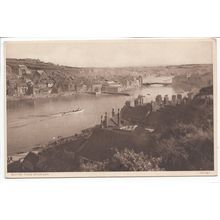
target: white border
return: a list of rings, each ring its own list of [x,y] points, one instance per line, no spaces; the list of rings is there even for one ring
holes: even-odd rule
[[[59,38],[3,38],[1,42],[1,50],[2,54],[5,54],[3,45],[5,41],[62,41],[67,40],[67,41],[98,40],[161,40],[194,40],[196,41],[201,40],[213,39],[213,67],[214,105],[214,153],[214,171],[161,171],[127,172],[55,172],[29,173],[7,173],[7,126],[6,119],[7,121],[6,100],[6,96],[5,92],[6,84],[6,76],[5,71],[6,68],[5,63],[4,56],[1,57],[1,69],[3,77],[2,83],[3,85],[4,113],[4,147],[4,151],[5,177],[10,178],[39,178],[52,177],[50,178],[59,177],[141,177],[145,176],[152,177],[172,176],[176,177],[191,176],[216,176],[217,174],[217,112],[217,62],[216,64],[217,58],[217,43],[215,38],[116,38],[104,38],[100,39],[94,38]]]

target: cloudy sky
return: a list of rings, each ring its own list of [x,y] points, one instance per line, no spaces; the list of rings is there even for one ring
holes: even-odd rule
[[[199,64],[212,63],[213,57],[213,40],[179,40],[171,40],[139,39],[128,39],[126,40],[120,40],[112,41],[114,40],[97,41],[93,40],[89,41],[9,41],[5,43],[6,55],[7,58],[36,58],[46,62],[52,62],[56,64],[80,67],[115,67],[138,66],[174,65],[183,64]]]

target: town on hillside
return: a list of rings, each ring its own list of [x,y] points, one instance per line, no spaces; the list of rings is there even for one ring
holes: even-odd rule
[[[212,84],[212,65],[196,65],[153,67],[110,68],[81,68],[61,66],[50,63],[46,63],[39,60],[31,59],[6,59],[6,82],[7,86],[6,93],[8,97],[22,97],[33,96],[31,97],[46,96],[52,94],[71,93],[69,94],[78,93],[88,93],[97,95],[102,93],[117,94],[122,94],[126,95],[128,90],[142,86],[143,84],[147,86],[151,84],[151,77],[158,79],[161,77],[168,77],[172,79],[171,83],[173,87],[178,89],[181,88],[187,91],[193,88],[201,88]]]
[[[59,94],[65,92],[79,93],[83,93],[87,92],[93,94],[110,93],[116,94],[129,89],[138,87],[142,85],[143,81],[142,76],[132,72],[116,76],[107,76],[92,74],[85,74],[82,69],[63,68],[52,64],[52,67],[47,67],[51,64],[37,66],[38,63],[42,64],[42,62],[34,60],[35,66],[30,66],[27,64],[19,64],[23,62],[17,61],[8,60],[6,68],[7,84],[7,96],[33,96],[53,94]],[[33,62],[31,59],[31,65]]]

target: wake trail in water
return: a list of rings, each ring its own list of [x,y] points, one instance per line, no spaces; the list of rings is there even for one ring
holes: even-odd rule
[[[34,119],[34,120],[27,122],[22,121],[16,122],[12,122],[8,124],[8,127],[11,128],[15,128],[24,127],[34,123],[41,122],[47,120],[54,119],[52,118],[60,117],[61,115],[61,113],[54,113],[56,114],[51,114],[35,115],[29,115],[25,118],[30,119]]]

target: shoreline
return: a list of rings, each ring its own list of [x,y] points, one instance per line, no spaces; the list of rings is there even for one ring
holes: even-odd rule
[[[64,97],[80,94],[87,94],[84,92],[79,92],[81,93],[77,92],[78,93],[74,92],[64,92],[66,93],[62,93],[56,94],[57,93],[51,94],[42,94],[34,95],[18,96],[7,96],[7,103],[8,101],[11,102],[17,101],[30,100],[34,100],[47,98]]]
[[[94,95],[92,96],[96,95],[90,92],[63,92],[65,93],[53,94],[42,94],[34,95],[16,96],[6,96],[6,101],[9,102],[13,102],[27,100],[35,100],[48,98],[65,97],[76,95],[82,95],[80,94],[87,95]],[[124,90],[124,92],[116,93],[111,93],[103,92],[100,94],[98,94],[98,96],[103,95],[113,95],[130,96],[130,95],[129,91],[132,91],[132,89],[127,90]]]
[[[82,138],[86,139],[91,134],[94,129],[98,127],[98,125],[95,125],[95,126],[84,129],[79,132],[67,137],[57,136],[55,140],[51,140],[46,143],[40,144],[30,147],[30,150],[25,151],[21,151],[10,155],[7,155],[7,164],[14,163],[14,162],[23,160],[27,154],[31,152],[38,153],[42,152],[42,151],[47,149],[56,147],[56,146],[65,144],[69,142],[73,142],[78,140]]]

